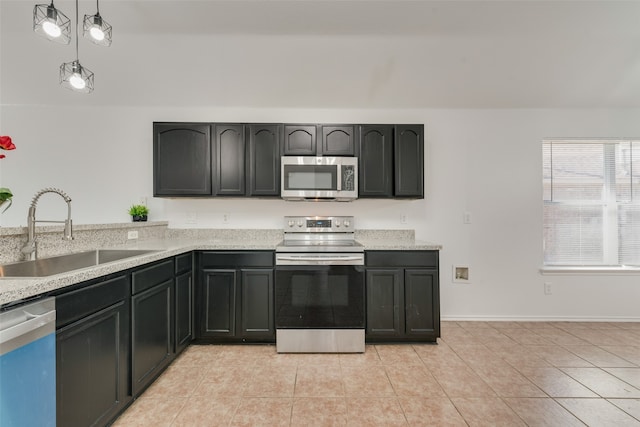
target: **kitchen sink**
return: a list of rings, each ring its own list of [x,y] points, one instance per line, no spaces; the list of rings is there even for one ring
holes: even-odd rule
[[[25,277],[43,277],[67,272],[120,260],[141,255],[157,252],[153,250],[121,249],[98,249],[64,255],[42,258],[35,260],[18,262],[0,265],[0,277],[10,277],[14,278]]]

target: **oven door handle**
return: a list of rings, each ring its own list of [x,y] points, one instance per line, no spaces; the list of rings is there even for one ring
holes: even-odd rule
[[[278,255],[275,260],[296,261],[341,261],[361,261],[364,259],[360,256],[354,256],[332,257],[325,257],[303,256],[294,256]]]

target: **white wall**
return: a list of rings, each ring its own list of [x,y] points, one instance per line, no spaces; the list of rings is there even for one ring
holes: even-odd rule
[[[1,216],[3,226],[25,225],[29,200],[37,190],[49,186],[60,187],[72,196],[74,223],[128,222],[127,207],[147,196],[152,220],[168,220],[171,227],[279,228],[284,214],[355,214],[359,228],[414,228],[418,239],[441,243],[441,302],[443,318],[582,319],[640,319],[638,276],[540,276],[539,269],[542,261],[541,140],[546,137],[620,137],[640,135],[638,110],[367,110],[128,107],[90,108],[4,105],[0,111],[3,127],[10,130],[17,148],[3,161],[0,185],[10,187],[15,193],[14,206]],[[409,201],[381,200],[359,200],[352,203],[299,203],[276,200],[210,199],[152,199],[152,121],[399,123],[425,123],[425,199]],[[38,203],[38,218],[64,217],[64,204],[47,195]],[[452,264],[470,265],[471,284],[452,284]],[[543,281],[553,282],[553,295],[543,294]],[[186,214],[196,212],[198,223],[186,224]],[[472,213],[472,224],[463,224],[463,212]],[[408,215],[408,224],[400,224],[400,213]],[[222,213],[230,214],[230,222],[222,223]]]
[[[564,34],[566,20],[555,23],[561,31],[552,32],[518,7],[519,21],[505,20],[504,26],[470,17],[466,3],[445,16],[428,14],[433,21],[421,32],[336,34],[279,32],[218,34],[214,31],[172,31],[147,14],[142,2],[112,2],[104,6],[114,27],[114,43],[108,50],[80,40],[81,62],[96,73],[96,92],[83,96],[60,88],[57,83],[59,63],[74,59],[74,47],[51,44],[31,32],[32,2],[0,0],[0,134],[12,136],[17,148],[0,161],[0,185],[14,190],[14,205],[0,217],[0,226],[24,226],[31,197],[43,187],[60,187],[72,196],[74,223],[128,222],[127,207],[147,197],[152,220],[168,220],[171,227],[279,228],[284,214],[353,214],[360,228],[414,228],[418,239],[440,243],[442,313],[445,318],[503,318],[640,319],[640,286],[637,276],[540,276],[542,257],[541,140],[546,137],[640,137],[640,109],[609,110],[459,109],[442,107],[515,106],[636,105],[637,72],[622,45],[632,50],[638,44],[627,26],[605,27],[596,32]],[[425,199],[416,201],[360,200],[350,203],[297,203],[274,200],[212,199],[152,199],[152,121],[372,123],[425,123]],[[64,218],[66,205],[47,193],[38,204],[38,219]],[[452,264],[470,265],[471,284],[452,284]],[[618,77],[601,80],[603,69],[579,66],[595,57]],[[543,281],[553,282],[553,295],[543,294]],[[56,7],[72,12],[74,3],[62,0]],[[198,224],[185,224],[187,213],[196,213]],[[465,210],[472,214],[472,224],[462,224]],[[136,30],[141,21],[156,33]],[[408,224],[400,224],[400,214],[407,214]],[[230,214],[231,221],[222,223],[222,214]],[[575,14],[581,26],[590,22]]]

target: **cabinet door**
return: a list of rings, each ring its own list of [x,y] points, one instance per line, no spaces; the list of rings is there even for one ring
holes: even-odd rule
[[[245,195],[245,143],[244,126],[236,124],[214,124],[214,136],[216,156],[216,167],[214,183],[214,194],[219,196],[230,195],[241,196]]]
[[[439,292],[438,275],[437,271],[428,269],[405,269],[405,299],[406,321],[406,334],[409,336],[419,336],[432,337],[434,342],[440,333]]]
[[[367,314],[367,322],[366,331],[367,337],[397,337],[403,335],[404,331],[404,303],[402,269],[367,269],[366,276]]]
[[[321,142],[318,148],[318,155],[329,156],[355,156],[355,126],[351,125],[332,126],[330,125],[321,125]]]
[[[154,159],[154,196],[180,196],[211,195],[211,181],[212,173],[210,134],[210,126],[203,124],[181,123],[154,123],[153,151]]]
[[[134,397],[138,395],[164,368],[170,362],[173,351],[173,323],[172,310],[173,278],[161,284],[132,296],[132,385]]]
[[[280,196],[280,165],[281,129],[281,125],[263,125],[253,124],[247,126],[249,138],[248,161],[248,176],[249,184],[247,196]]]
[[[131,398],[129,391],[129,335],[129,301],[126,299],[59,329],[56,336],[57,380],[57,426],[103,426],[108,424],[128,403]]]
[[[394,154],[395,169],[394,196],[401,197],[424,198],[423,188],[424,184],[424,126],[420,125],[397,125],[395,129]]]
[[[236,276],[237,274],[235,269],[203,270],[203,292],[199,298],[201,306],[199,328],[201,337],[232,337],[236,336],[236,306],[238,295],[238,290]]]
[[[364,125],[360,127],[358,147],[359,177],[359,197],[393,197],[393,125]]]
[[[316,145],[316,125],[284,125],[284,140],[283,155],[309,156],[315,156],[317,152]]]
[[[175,353],[179,353],[187,347],[192,338],[193,310],[193,284],[191,270],[176,277],[175,282]]]
[[[273,269],[241,269],[242,289],[241,297],[242,301],[241,319],[242,334],[243,338],[266,340],[270,341],[275,338],[274,317],[274,298]]]

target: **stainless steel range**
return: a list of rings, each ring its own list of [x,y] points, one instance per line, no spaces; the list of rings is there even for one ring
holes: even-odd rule
[[[276,317],[276,345],[278,353],[289,352],[321,353],[326,352],[349,353],[364,352],[365,346],[364,330],[365,326],[364,247],[355,240],[354,218],[350,216],[316,217],[284,217],[284,240],[276,249],[275,297]]]

